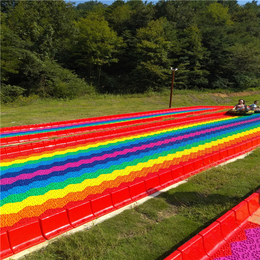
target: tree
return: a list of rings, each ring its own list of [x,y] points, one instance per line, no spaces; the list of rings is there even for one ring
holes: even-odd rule
[[[138,29],[147,27],[150,21],[152,21],[155,17],[155,10],[153,4],[151,3],[144,2],[140,0],[129,0],[126,5],[129,5],[131,9],[131,16],[128,23],[127,28],[127,29],[131,31],[134,36]]]
[[[106,9],[107,5],[102,3],[103,2],[99,2],[96,0],[95,1],[91,0],[84,3],[79,3],[75,8],[78,18],[86,18],[87,15],[92,12],[103,13],[105,12],[105,7]]]
[[[112,5],[106,8],[105,17],[108,22],[109,22],[109,26],[114,30],[121,36],[124,30],[127,30],[130,18],[131,18],[132,12],[130,5],[126,4],[125,5],[123,1],[115,1]]]
[[[207,25],[218,26],[228,25],[232,25],[233,23],[231,19],[231,15],[227,12],[229,12],[229,7],[225,7],[219,3],[213,3],[208,6],[207,9],[204,14],[204,19],[206,19],[207,23]]]
[[[15,74],[19,73],[19,66],[21,62],[21,59],[23,44],[22,40],[7,26],[6,21],[6,14],[2,12],[1,17],[1,70],[1,82],[7,82],[11,74]]]
[[[12,102],[16,98],[24,93],[25,89],[18,86],[8,84],[13,77],[13,75],[17,75],[19,73],[19,69],[21,64],[21,57],[23,53],[23,43],[15,33],[11,31],[9,27],[6,24],[6,13],[1,13],[1,37],[0,35],[1,44],[0,42],[1,48],[1,102],[5,103],[8,102]]]
[[[73,22],[75,13],[71,4],[60,1],[50,0],[52,1],[21,1],[7,14],[7,24],[10,28],[13,31],[23,40],[27,42],[28,46],[30,46],[30,51],[36,52],[45,58],[54,58],[57,52],[61,51],[66,45],[66,41],[74,34],[74,26]]]
[[[150,22],[147,27],[138,29],[136,37],[137,38],[136,53],[136,57],[138,57],[136,62],[136,66],[133,72],[133,80],[137,88],[136,91],[141,92],[149,90],[160,90],[165,86],[165,82],[170,73],[170,66],[171,62],[168,57],[171,46],[171,42],[166,39],[165,27],[168,22],[165,18],[160,19],[155,21]]]
[[[232,19],[234,22],[234,33],[235,33],[243,38],[246,36],[251,36],[255,37],[260,38],[260,6],[259,4],[258,6],[256,1],[252,1],[252,3],[248,3],[244,6],[239,6],[232,14]]]
[[[177,55],[178,59],[178,63],[179,71],[178,70],[179,78],[178,76],[179,81],[176,82],[176,87],[189,89],[196,88],[203,88],[207,87],[208,81],[207,77],[209,73],[203,64],[207,61],[207,57],[208,53],[205,47],[203,47],[202,40],[202,34],[199,28],[195,25],[191,26],[178,33],[179,41],[181,42],[181,46],[179,54]]]
[[[1,58],[1,80],[5,83],[4,90],[5,100],[8,100],[7,95],[15,95],[15,92],[20,93],[24,92],[25,95],[37,94],[41,96],[69,97],[70,98],[80,95],[87,90],[88,86],[74,74],[58,65],[54,58],[56,53],[62,50],[68,38],[73,35],[71,30],[74,26],[71,19],[72,10],[71,5],[58,1],[44,2],[46,1],[29,1],[25,2],[21,1],[17,5],[13,5],[4,13],[2,13],[1,26],[1,49],[2,53]]]
[[[10,11],[11,10],[15,8],[18,3],[18,1],[16,0],[2,0],[1,3],[1,12],[4,13],[9,13]]]
[[[80,19],[79,21],[75,23],[78,33],[76,37],[76,41],[72,51],[75,64],[75,68],[78,73],[83,77],[87,77],[97,79],[98,85],[100,81],[101,70],[102,66],[109,65],[114,62],[116,62],[119,60],[114,56],[119,50],[119,49],[123,43],[122,38],[118,37],[116,33],[108,27],[108,22],[102,17],[97,14],[93,13],[84,18]],[[96,70],[96,73],[93,71]]]
[[[204,59],[202,64],[204,68],[206,68],[209,73],[208,77],[208,88],[214,89],[219,88],[225,89],[231,87],[232,87],[233,83],[229,81],[226,69],[224,69],[229,53],[228,48],[236,42],[236,38],[234,34],[232,34],[233,26],[233,22],[229,13],[228,7],[224,7],[219,3],[214,3],[207,6],[207,7],[203,12],[198,21],[198,26],[202,33],[202,44],[206,49],[207,55],[207,59]]]
[[[260,82],[260,43],[259,39],[254,41],[247,44],[236,43],[227,50],[231,53],[230,54],[226,64],[225,68],[229,73],[230,80],[233,80],[235,84],[234,88],[243,90],[249,88],[255,88],[259,86]]]
[[[204,1],[167,1],[161,0],[156,4],[155,8],[156,12],[156,16],[157,18],[164,17],[177,29],[182,30],[191,26],[196,23],[197,18],[198,20],[198,13],[200,13],[202,9],[203,11],[208,4],[208,3]]]

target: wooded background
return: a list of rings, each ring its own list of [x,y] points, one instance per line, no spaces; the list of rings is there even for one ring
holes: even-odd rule
[[[170,88],[172,72],[169,67],[179,68],[175,75],[175,89],[206,89],[211,90],[222,89],[234,91],[249,90],[255,90],[260,88],[260,5],[255,1],[249,2],[242,6],[235,1],[160,1],[155,4],[135,0],[125,1],[117,0],[110,6],[97,1],[90,1],[79,4],[62,1],[39,1],[1,1],[1,99],[4,103],[13,101],[16,97],[21,95],[25,96],[36,95],[40,97],[73,98],[94,92],[119,94],[142,93],[149,91],[162,91]]]

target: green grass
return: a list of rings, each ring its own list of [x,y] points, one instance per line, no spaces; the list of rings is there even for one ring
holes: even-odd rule
[[[196,234],[202,230],[213,222],[227,211],[236,205],[255,191],[260,188],[260,149],[257,149],[245,158],[226,165],[217,167],[200,173],[190,178],[187,183],[183,184],[160,195],[131,210],[127,210],[120,214],[90,229],[57,240],[44,249],[26,256],[25,259],[30,260],[40,260],[65,259],[69,260],[100,259],[112,260],[116,259],[133,260],[141,259],[142,260],[163,259]]]
[[[102,116],[138,112],[149,111],[169,108],[169,93],[161,94],[149,93],[142,95],[106,95],[86,96],[73,100],[58,100],[48,99],[44,100],[40,99],[21,99],[12,104],[2,105],[1,110],[1,127],[6,127],[23,125],[44,123],[61,121]],[[214,93],[196,93],[189,91],[179,91],[173,94],[172,107],[180,107],[204,105],[235,105],[239,98],[243,98],[250,104],[256,99],[260,99],[260,91],[252,93],[245,93],[241,94],[233,93],[220,94]]]

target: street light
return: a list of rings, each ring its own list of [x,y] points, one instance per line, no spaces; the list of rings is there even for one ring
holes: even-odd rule
[[[172,98],[173,88],[174,80],[174,75],[176,70],[177,72],[178,68],[175,68],[175,69],[171,67],[172,73],[172,83],[171,88],[170,99],[169,108],[171,108]]]

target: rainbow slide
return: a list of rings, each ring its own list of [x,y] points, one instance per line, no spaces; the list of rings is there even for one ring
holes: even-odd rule
[[[174,119],[150,121],[139,125],[128,123],[128,126],[110,129],[104,128],[99,131],[91,131],[86,134],[12,146],[1,147],[1,203],[0,207],[1,249],[1,257],[5,258],[56,236],[151,194],[201,171],[260,146],[260,119],[259,114],[254,114],[247,117],[229,116],[222,112],[207,113],[202,115],[196,115]]]
[[[1,128],[1,134],[0,136],[1,146],[21,143],[35,141],[57,137],[61,137],[78,134],[109,129],[122,128],[131,125],[144,124],[155,121],[160,121],[175,118],[179,118],[206,113],[216,112],[216,111],[231,107],[214,106],[214,107],[201,106],[199,107],[178,108],[144,112],[125,114],[121,115],[107,116],[97,118],[93,118],[73,120],[42,124],[31,125],[10,127]]]

